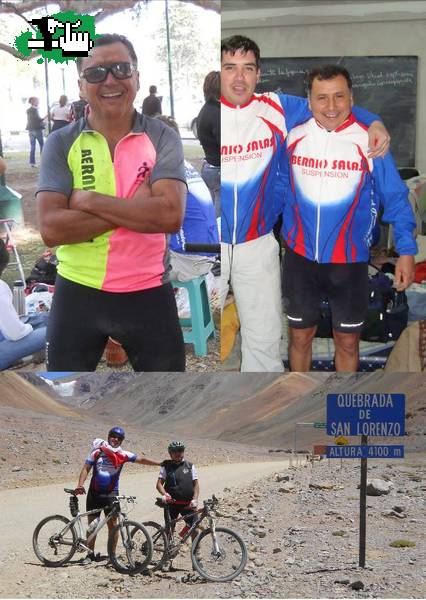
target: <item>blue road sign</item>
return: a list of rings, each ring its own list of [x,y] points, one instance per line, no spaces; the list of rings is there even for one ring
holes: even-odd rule
[[[401,394],[373,393],[343,393],[341,394],[327,394],[327,434],[335,436],[357,436],[361,435],[370,436],[405,436],[405,395]]]
[[[404,445],[346,445],[344,446],[326,446],[326,457],[331,458],[382,458],[386,459],[395,458],[404,458]]]

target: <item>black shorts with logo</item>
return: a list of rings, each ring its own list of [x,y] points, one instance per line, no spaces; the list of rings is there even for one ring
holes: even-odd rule
[[[104,509],[105,516],[111,512],[112,508],[112,501],[117,497],[118,492],[98,492],[89,487],[86,500],[86,510]]]
[[[290,327],[300,329],[311,328],[318,324],[320,316],[320,304],[323,299],[327,298],[331,309],[333,329],[339,332],[350,333],[360,332],[367,312],[369,299],[368,278],[368,263],[350,263],[346,264],[320,263],[309,260],[286,247],[283,263],[283,288],[285,309]]]

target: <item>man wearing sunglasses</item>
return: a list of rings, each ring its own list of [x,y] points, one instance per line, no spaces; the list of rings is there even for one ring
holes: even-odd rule
[[[79,476],[78,484],[74,491],[75,495],[85,494],[84,484],[92,468],[93,472],[88,491],[86,505],[86,510],[103,509],[106,515],[111,509],[111,502],[119,493],[119,479],[123,465],[127,462],[131,462],[144,465],[159,466],[163,464],[122,449],[121,445],[125,437],[125,430],[120,427],[112,427],[108,434],[107,443],[99,438],[95,440],[96,444],[87,457]],[[83,562],[88,564],[97,558],[94,553],[96,536],[87,544],[90,550]],[[101,515],[96,513],[88,516],[89,532],[90,535],[90,524]],[[109,533],[117,523],[117,518],[112,518],[108,523]]]
[[[77,59],[80,94],[89,104],[88,116],[52,134],[45,147],[37,192],[41,236],[48,246],[58,246],[59,268],[47,339],[47,369],[52,370],[95,371],[109,335],[122,344],[134,369],[138,371],[183,371],[185,367],[185,351],[172,288],[168,280],[168,234],[178,230],[183,220],[186,190],[183,150],[179,136],[160,121],[138,114],[132,106],[139,86],[136,55],[132,45],[123,35],[107,34],[97,37],[89,56]]]

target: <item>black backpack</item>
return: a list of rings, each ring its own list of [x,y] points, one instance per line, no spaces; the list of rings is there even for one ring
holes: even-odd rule
[[[164,486],[165,490],[174,500],[189,501],[193,499],[194,491],[194,483],[192,479],[192,463],[185,460],[180,463],[176,464],[171,461],[167,461],[165,465],[166,476]]]
[[[27,287],[37,283],[44,283],[48,285],[54,285],[56,280],[58,260],[54,254],[50,254],[44,253],[37,261],[26,280]]]

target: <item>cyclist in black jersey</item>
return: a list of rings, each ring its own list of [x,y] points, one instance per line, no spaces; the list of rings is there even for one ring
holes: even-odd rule
[[[180,441],[174,441],[169,444],[168,449],[171,460],[164,461],[163,465],[160,470],[156,488],[158,492],[162,495],[164,502],[170,503],[168,508],[171,520],[178,518],[180,515],[184,517],[188,515],[185,519],[186,525],[179,535],[183,536],[194,521],[194,516],[190,516],[198,506],[199,488],[198,477],[195,466],[184,458],[185,444]],[[197,536],[194,532],[192,537]],[[176,500],[176,504],[172,503]]]

